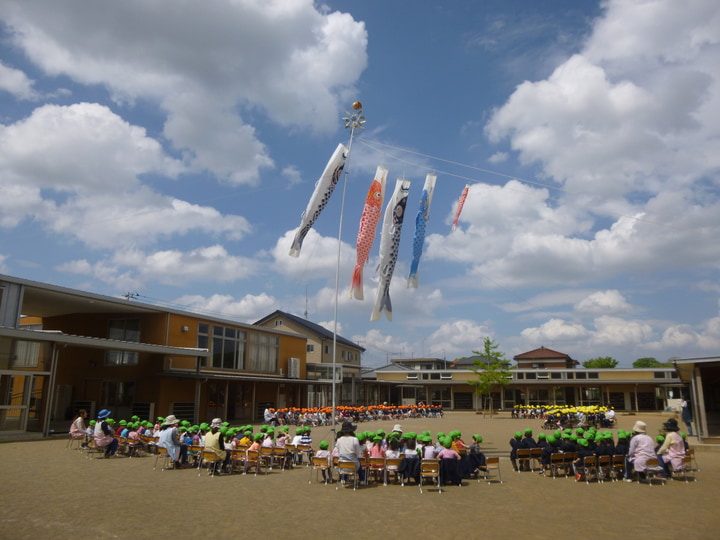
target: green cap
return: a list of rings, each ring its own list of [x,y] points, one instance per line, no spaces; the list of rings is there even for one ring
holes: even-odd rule
[[[323,450],[327,450],[329,447],[329,443],[326,441],[321,441],[319,444],[319,448]]]

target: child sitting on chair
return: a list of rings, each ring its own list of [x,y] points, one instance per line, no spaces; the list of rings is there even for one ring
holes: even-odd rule
[[[314,457],[319,458],[323,458],[327,460],[329,467],[332,463],[332,458],[329,449],[329,443],[326,441],[321,441],[319,444],[319,450],[315,453]],[[322,469],[322,473],[323,481],[328,482],[332,482],[332,478],[328,476],[329,472],[329,469]]]

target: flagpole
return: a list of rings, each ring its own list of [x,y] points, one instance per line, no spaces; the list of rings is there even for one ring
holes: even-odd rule
[[[350,170],[348,166],[354,138],[356,130],[360,129],[364,129],[365,118],[362,111],[362,103],[356,100],[352,105],[352,111],[346,111],[347,117],[343,117],[345,124],[345,129],[350,129],[350,140],[348,146],[348,151],[344,166],[343,192],[342,193],[339,224],[335,288],[334,322],[333,331],[332,374],[332,426],[331,430],[335,436],[336,412],[336,405],[337,397],[336,393],[337,375],[337,332],[338,318],[340,266],[341,258],[342,236],[343,221],[347,182],[347,178]]]

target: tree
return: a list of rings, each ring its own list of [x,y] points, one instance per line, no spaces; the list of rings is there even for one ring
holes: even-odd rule
[[[633,368],[641,368],[664,367],[669,367],[672,365],[668,363],[659,362],[656,358],[652,357],[647,357],[643,358],[640,358],[633,362]]]
[[[511,368],[503,353],[499,349],[499,345],[495,343],[491,338],[485,337],[483,344],[483,351],[472,351],[477,356],[473,360],[474,366],[470,368],[479,378],[475,381],[469,381],[469,384],[474,387],[476,393],[482,398],[485,396],[490,397],[492,388],[498,385],[505,386],[509,384],[511,376]],[[489,399],[489,403],[490,417],[492,417],[492,399]]]
[[[601,369],[610,368],[614,368],[618,365],[618,361],[610,357],[598,357],[587,360],[581,364],[586,368]]]

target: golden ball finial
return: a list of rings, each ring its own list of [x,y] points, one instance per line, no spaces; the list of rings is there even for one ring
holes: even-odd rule
[[[353,102],[352,107],[354,110],[358,110],[362,109],[362,103],[358,101],[354,101],[356,102]]]

